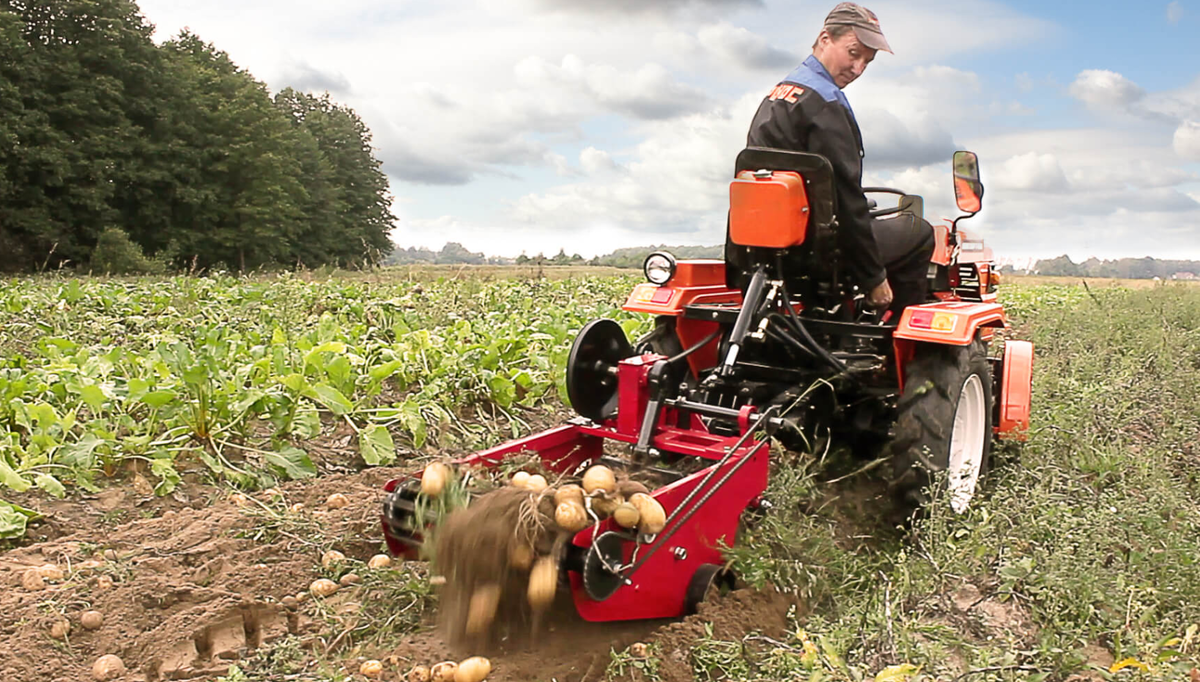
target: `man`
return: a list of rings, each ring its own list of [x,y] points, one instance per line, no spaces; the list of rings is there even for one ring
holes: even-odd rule
[[[750,127],[747,146],[816,153],[828,158],[833,167],[837,202],[838,238],[844,269],[851,281],[865,291],[867,304],[876,308],[888,308],[897,315],[907,306],[924,303],[927,295],[927,272],[934,245],[931,225],[906,213],[889,220],[872,220],[862,186],[862,139],[854,114],[842,89],[860,77],[879,49],[892,53],[874,12],[851,2],[841,2],[830,12],[813,48],[813,54],[771,91],[761,104]]]

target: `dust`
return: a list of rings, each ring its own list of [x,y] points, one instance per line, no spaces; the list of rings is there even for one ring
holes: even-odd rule
[[[467,651],[485,647],[498,639],[537,627],[538,619],[529,606],[527,596],[530,566],[537,558],[549,556],[559,561],[567,537],[555,526],[552,488],[540,493],[510,486],[495,489],[476,498],[468,507],[456,510],[442,520],[435,531],[433,561],[434,571],[446,579],[439,595],[439,622],[444,637],[453,647]]]

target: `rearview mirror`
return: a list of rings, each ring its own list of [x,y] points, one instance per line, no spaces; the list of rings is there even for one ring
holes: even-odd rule
[[[973,214],[978,212],[981,208],[981,201],[984,191],[979,175],[978,160],[975,153],[966,151],[957,151],[953,157],[953,171],[954,187],[957,204],[960,210]]]

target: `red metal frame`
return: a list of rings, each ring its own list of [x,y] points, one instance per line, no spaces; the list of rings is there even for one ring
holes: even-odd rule
[[[1021,441],[1027,440],[1030,421],[1032,390],[1032,370],[1034,359],[1034,349],[1031,342],[1007,339],[999,373],[1002,379],[999,401],[999,418],[995,430],[999,438]]]

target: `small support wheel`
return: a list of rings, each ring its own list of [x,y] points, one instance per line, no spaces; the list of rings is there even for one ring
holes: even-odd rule
[[[727,593],[733,589],[734,581],[734,574],[721,565],[713,564],[702,564],[694,573],[689,583],[685,598],[685,614],[695,614],[700,606],[710,595]]]

